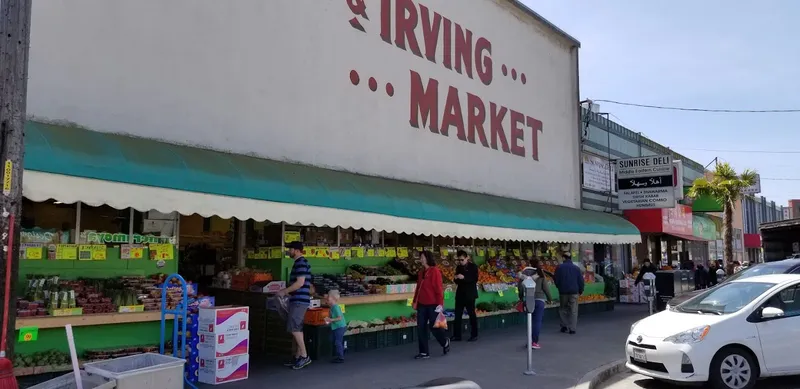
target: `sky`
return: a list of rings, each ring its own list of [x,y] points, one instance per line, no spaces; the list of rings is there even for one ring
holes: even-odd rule
[[[612,100],[649,105],[742,110],[800,109],[800,38],[800,0],[766,0],[757,2],[704,0],[645,1],[637,0],[522,0],[532,9],[580,41],[580,84],[582,98]],[[800,199],[800,113],[702,113],[636,108],[600,102],[600,111],[612,114],[611,119],[633,131],[638,132],[704,165],[711,163],[717,157],[732,164],[737,171],[755,169],[762,177],[762,195],[779,205],[787,205],[787,199]],[[774,153],[756,153],[752,151],[770,151]]]

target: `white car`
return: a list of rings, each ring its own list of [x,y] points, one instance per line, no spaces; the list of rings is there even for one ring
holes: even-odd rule
[[[637,373],[661,380],[677,382],[710,382],[715,389],[751,389],[759,378],[800,374],[800,275],[786,274],[775,274],[736,280],[720,285],[670,309],[645,318],[633,324],[626,344],[627,368]]]

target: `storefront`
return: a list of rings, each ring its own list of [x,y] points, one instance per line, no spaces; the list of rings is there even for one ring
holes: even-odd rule
[[[418,251],[434,250],[448,280],[452,279],[452,258],[456,249],[467,249],[481,268],[481,310],[506,314],[516,299],[513,276],[530,258],[542,258],[550,271],[565,251],[579,261],[579,244],[624,245],[640,241],[639,231],[630,222],[611,214],[580,210],[580,171],[577,93],[577,42],[557,30],[532,32],[528,23],[542,23],[518,3],[481,2],[468,12],[486,15],[485,25],[475,26],[474,63],[459,44],[455,73],[433,49],[424,60],[412,53],[416,46],[390,45],[378,38],[376,25],[356,30],[344,2],[334,10],[288,2],[268,10],[244,6],[222,12],[227,3],[207,4],[209,15],[225,14],[259,33],[241,39],[242,49],[229,57],[220,52],[231,49],[230,39],[179,39],[170,20],[181,20],[183,32],[204,35],[209,25],[184,18],[181,9],[166,9],[143,36],[139,24],[127,22],[149,11],[134,1],[82,9],[88,14],[126,15],[115,23],[82,23],[77,31],[95,37],[92,42],[65,34],[66,10],[37,3],[32,24],[39,35],[32,51],[29,111],[36,116],[93,128],[40,122],[27,123],[24,185],[30,216],[25,233],[44,242],[27,245],[20,263],[25,274],[58,275],[60,280],[109,278],[140,291],[159,273],[180,272],[203,292],[245,296],[256,281],[286,280],[291,261],[282,254],[286,241],[303,240],[319,291],[340,287],[353,334],[367,328],[374,332],[407,322]],[[19,343],[17,351],[23,354],[67,347],[60,326],[70,321],[75,327],[80,353],[110,348],[126,350],[147,347],[157,343],[159,312],[151,310],[154,298],[136,296],[133,306],[143,306],[142,312],[121,312],[115,296],[95,296],[100,312],[59,318],[41,310],[42,317],[18,318],[19,330],[37,329],[40,342]],[[264,304],[251,304],[252,350],[276,349],[282,339],[267,326]],[[339,46],[347,52],[319,62],[275,55],[296,52],[299,41],[308,46],[301,53],[322,53]],[[584,303],[606,301],[604,284],[595,281],[589,265]],[[151,33],[176,38],[167,52],[145,43]],[[288,14],[313,18],[316,34],[289,19]],[[262,36],[296,36],[263,49]],[[446,15],[464,10],[444,3],[436,12]],[[43,55],[63,50],[86,51],[82,56]],[[530,36],[531,50],[519,50],[519,36]],[[502,105],[525,100],[526,113]],[[75,68],[93,75],[87,79],[74,75]],[[446,307],[453,308],[453,293],[446,293]],[[210,74],[225,74],[224,81],[216,82]],[[105,53],[80,48],[104,47]],[[168,68],[148,66],[156,60]],[[185,53],[216,53],[198,57]]]
[[[700,240],[694,240],[688,243],[690,251],[689,254],[689,260],[698,265],[708,266],[709,262],[715,260],[714,256],[710,255],[712,242],[716,241],[719,234],[717,227],[717,223],[713,220],[713,216],[694,214],[692,217],[693,237]]]
[[[744,239],[744,246],[747,252],[747,257],[751,262],[751,264],[760,263],[764,262],[763,253],[761,239],[761,234],[743,234]]]
[[[695,235],[694,221],[690,206],[678,204],[674,208],[660,209],[630,210],[625,211],[625,217],[639,229],[642,235],[640,243],[636,245],[636,256],[640,262],[648,258],[655,264],[663,268],[678,268],[682,262],[693,260],[691,246],[696,242],[703,242],[708,241],[706,237]],[[694,250],[698,258],[704,257],[698,250]],[[705,235],[704,230],[701,234],[698,229],[698,234]]]

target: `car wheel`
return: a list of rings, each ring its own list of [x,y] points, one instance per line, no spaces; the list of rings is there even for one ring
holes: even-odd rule
[[[756,362],[749,352],[737,347],[731,347],[720,350],[712,361],[710,375],[711,383],[715,389],[750,389],[754,387],[758,378],[759,372],[758,367]]]

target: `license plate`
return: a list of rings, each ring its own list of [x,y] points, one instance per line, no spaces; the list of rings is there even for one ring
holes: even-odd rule
[[[640,362],[647,362],[646,351],[646,350],[639,348],[634,348],[632,349],[633,353],[633,357],[635,361],[636,360]]]

